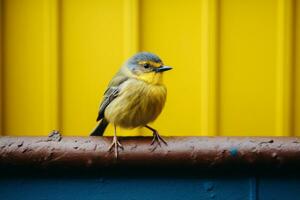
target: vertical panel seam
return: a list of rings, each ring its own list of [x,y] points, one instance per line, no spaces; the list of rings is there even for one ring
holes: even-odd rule
[[[50,90],[49,84],[52,85],[49,82],[50,78],[49,77],[51,69],[49,69],[49,67],[51,59],[49,53],[52,50],[48,49],[50,48],[49,42],[50,44],[50,38],[48,37],[51,29],[49,28],[50,24],[49,16],[50,14],[49,9],[50,11],[49,4],[48,6],[49,2],[48,0],[44,0],[43,3],[44,3],[43,8],[43,22],[45,30],[43,32],[44,36],[43,41],[43,53],[44,51],[43,60],[43,71],[43,88],[44,86],[43,95],[43,130],[44,128],[43,133],[44,135],[44,130],[46,130],[49,128],[49,121],[51,117],[48,115],[50,115],[49,102],[52,100],[48,98],[52,95],[48,93],[52,90]]]
[[[59,79],[58,70],[58,54],[57,56],[58,51],[57,46],[58,48],[58,28],[57,24],[58,20],[58,1],[48,0],[44,0],[44,29],[45,27],[44,34],[44,45],[43,43],[44,51],[44,77],[43,75],[44,81],[44,105],[43,103],[44,109],[43,108],[44,116],[44,133],[46,134],[53,129],[58,129],[58,115],[59,111],[58,102],[58,97],[59,93],[58,88],[58,77]]]
[[[257,177],[253,176],[255,177],[250,177],[249,184],[250,184],[249,189],[249,200],[257,200],[258,198],[258,184]]]
[[[63,38],[62,40],[63,34],[63,29],[62,25],[63,21],[63,13],[62,15],[63,9],[63,0],[56,0],[56,7],[57,11],[56,26],[57,41],[56,42],[57,46],[56,48],[57,54],[56,52],[57,58],[57,77],[56,92],[57,96],[56,97],[57,105],[56,107],[57,111],[56,116],[57,130],[61,130],[63,128],[62,113],[62,99],[63,97],[62,86],[63,80],[62,82],[63,76],[63,66],[62,62],[63,56],[63,52],[62,48],[63,48],[62,44]]]
[[[293,19],[292,8],[294,3],[293,0],[278,0],[277,9],[278,13],[277,24],[277,69],[276,71],[277,75],[277,79],[276,81],[277,85],[276,89],[277,93],[276,98],[276,136],[287,136],[292,134],[291,121],[292,112],[291,108],[292,76],[291,74],[293,66],[292,57],[293,52],[292,43],[292,38],[293,28],[292,24]]]
[[[126,60],[131,56],[139,51],[140,47],[140,22],[139,18],[140,6],[140,0],[124,0],[123,3],[124,20],[123,21],[124,37],[123,35],[124,44],[123,42],[124,59]],[[144,135],[144,130],[140,128],[137,130],[140,135]]]
[[[219,128],[218,117],[218,98],[219,94],[218,89],[219,78],[218,73],[218,33],[219,19],[218,21],[219,1],[217,0],[202,0],[202,22],[201,51],[201,130],[202,128],[201,134],[204,135],[214,136],[218,135]]]
[[[4,113],[3,115],[4,107],[4,3],[3,1],[5,0],[0,0],[0,135],[4,135]]]
[[[126,59],[133,54],[137,52],[138,52],[139,48],[139,0],[124,0],[123,5],[124,3],[124,22],[123,20],[124,26],[124,58]]]
[[[297,69],[296,69],[298,62],[297,64],[298,59],[296,55],[297,55],[297,45],[298,41],[297,28],[298,19],[297,15],[298,1],[294,0],[292,3],[292,20],[293,18],[292,25],[292,62],[291,79],[292,77],[291,84],[291,110],[291,135],[296,136],[297,134],[297,110],[296,112],[297,106],[297,89],[298,91],[297,82]]]

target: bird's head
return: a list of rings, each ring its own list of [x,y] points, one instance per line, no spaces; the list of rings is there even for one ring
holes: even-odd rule
[[[147,52],[140,52],[131,57],[125,64],[124,67],[130,74],[132,76],[140,80],[142,80],[148,83],[153,84],[161,84],[162,82],[162,76],[163,72],[173,69],[171,67],[167,66],[164,65],[162,61],[157,55]]]

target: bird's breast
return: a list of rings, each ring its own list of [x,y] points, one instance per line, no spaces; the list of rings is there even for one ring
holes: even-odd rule
[[[127,128],[133,128],[143,126],[150,122],[154,121],[161,112],[164,106],[167,92],[165,86],[161,85],[157,85],[149,84],[143,81],[133,79],[127,81],[121,86],[119,96],[111,102],[108,106],[105,111],[105,118],[110,122],[122,127]]]

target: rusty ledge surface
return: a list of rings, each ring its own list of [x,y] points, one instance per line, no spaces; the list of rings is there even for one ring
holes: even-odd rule
[[[124,148],[119,150],[119,157],[116,159],[113,152],[107,152],[113,138],[109,137],[66,137],[60,138],[50,137],[0,137],[0,167],[35,167],[48,169],[52,167],[73,168],[94,168],[109,167],[114,165],[137,166],[191,166],[207,168],[219,167],[246,166],[267,166],[271,167],[296,166],[300,166],[300,138],[288,137],[164,137],[168,143],[167,147],[164,143],[156,148],[150,145],[152,138],[144,137],[138,138],[134,137],[120,138],[120,142],[123,144]]]

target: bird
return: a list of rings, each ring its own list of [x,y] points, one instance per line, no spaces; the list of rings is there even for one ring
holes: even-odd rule
[[[116,127],[119,127],[127,129],[139,128],[144,127],[152,131],[153,137],[151,145],[155,144],[161,146],[161,143],[168,144],[160,135],[157,130],[149,126],[148,124],[154,121],[160,114],[166,102],[167,91],[166,87],[163,83],[163,74],[164,72],[172,69],[172,67],[164,65],[163,61],[155,54],[148,52],[139,52],[131,57],[122,65],[120,69],[110,81],[102,99],[98,113],[97,121],[99,123],[90,135],[93,136],[103,136],[105,130],[109,123],[113,124],[114,128],[114,134],[112,142],[108,150],[111,151],[114,147],[115,157],[118,158],[118,148],[124,149],[117,137],[117,132]]]

